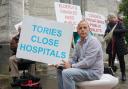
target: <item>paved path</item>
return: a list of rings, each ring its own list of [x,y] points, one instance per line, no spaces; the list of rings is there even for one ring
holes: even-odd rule
[[[57,82],[56,69],[53,67],[48,67],[48,70],[45,66],[44,69],[46,68],[48,71],[42,70],[38,70],[36,74],[38,76],[40,76],[41,80],[41,84],[43,88],[44,89],[58,89],[57,86]],[[12,89],[10,86],[10,80],[9,75],[4,75],[0,74],[0,89]],[[113,89],[128,89],[128,59],[125,58],[126,62],[126,69],[127,81],[125,82],[120,81],[118,85]],[[120,77],[120,69],[118,68],[116,75],[118,77]]]

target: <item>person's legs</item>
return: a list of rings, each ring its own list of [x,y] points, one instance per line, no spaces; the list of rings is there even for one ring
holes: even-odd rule
[[[112,54],[109,54],[108,65],[110,68],[112,64]]]
[[[112,57],[111,66],[114,72],[116,72],[117,68],[115,65],[115,61],[116,53],[115,51],[112,55]]]
[[[125,64],[124,55],[118,55],[119,62],[120,64],[120,68],[122,76],[121,78],[123,82],[124,81],[126,80],[125,68]]]
[[[116,70],[114,64],[116,53],[112,54],[109,54],[108,65],[108,66],[112,68],[115,73]]]
[[[10,57],[9,60],[10,73],[10,75],[13,79],[14,80],[19,77],[19,73],[17,64],[16,55],[14,55]]]
[[[63,84],[62,73],[62,69],[57,69],[57,76],[58,82],[57,80],[58,84],[58,89],[63,89]]]
[[[95,76],[91,75],[91,73],[89,73],[85,70],[84,69],[72,68],[68,68],[70,69],[65,69],[60,73],[63,75],[59,76],[58,77],[59,80],[58,81],[62,84],[58,85],[59,87],[59,89],[71,89],[75,89],[75,82],[78,82],[90,80],[99,79]],[[60,87],[61,85],[61,88]]]

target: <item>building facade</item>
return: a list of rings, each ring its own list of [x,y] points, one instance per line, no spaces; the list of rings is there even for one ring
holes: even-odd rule
[[[105,16],[105,18],[108,14],[113,13],[117,14],[118,13],[118,9],[119,1],[117,0],[0,0],[0,11],[3,13],[0,13],[0,43],[3,42],[8,42],[11,36],[12,37],[16,32],[16,31],[14,27],[15,23],[16,24],[23,20],[24,15],[27,15],[40,17],[53,20],[57,20],[56,19],[55,15],[54,2],[58,2],[67,3],[75,5],[79,5],[81,8],[82,15],[84,15],[84,12],[87,11],[99,13]]]

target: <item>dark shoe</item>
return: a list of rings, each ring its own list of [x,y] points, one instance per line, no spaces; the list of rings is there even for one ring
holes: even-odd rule
[[[122,78],[121,79],[122,81],[126,81],[126,75],[124,74],[122,74]]]

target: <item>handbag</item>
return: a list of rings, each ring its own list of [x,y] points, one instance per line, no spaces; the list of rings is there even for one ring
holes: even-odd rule
[[[104,41],[107,43],[109,43],[111,41],[113,34],[114,29],[116,28],[117,24],[115,24],[111,31],[105,35],[107,36],[104,37]]]
[[[113,76],[114,76],[114,73],[112,68],[110,67],[104,67],[104,74],[109,74]]]

